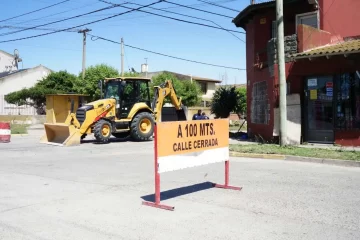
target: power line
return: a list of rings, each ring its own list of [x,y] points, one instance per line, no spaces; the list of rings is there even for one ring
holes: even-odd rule
[[[2,25],[4,26],[0,26],[0,29],[4,28],[13,29],[27,29],[24,27],[15,26],[7,25]],[[54,28],[40,28],[36,27],[34,30],[50,31],[55,31],[60,29]],[[79,30],[73,29],[75,30],[69,30],[65,32],[77,32],[80,30],[78,29]]]
[[[99,22],[116,17],[122,15],[138,10],[144,7],[139,7],[139,8],[132,10],[113,15],[109,17],[104,18],[90,22],[72,27],[67,28],[58,30],[53,32],[36,35],[21,38],[13,39],[8,40],[0,41],[0,43],[11,42],[16,41],[29,39],[39,37],[48,35],[56,33],[65,31],[76,28],[91,24]],[[153,3],[143,6],[146,7],[157,4],[163,1],[164,0],[159,0]]]
[[[36,18],[30,19],[24,21],[18,22],[14,22],[14,24],[19,24],[28,23],[34,21],[40,20],[50,17],[72,11],[82,8],[91,6],[99,3],[97,2],[95,2],[95,3],[83,5],[79,7],[69,9],[69,10],[59,12],[44,16]]]
[[[1,34],[0,35],[0,36],[4,36],[21,32],[34,29],[40,27],[49,25],[65,21],[81,17],[87,15],[102,11],[110,9],[117,7],[118,7],[122,4],[114,4],[114,5],[104,8],[103,8],[89,12],[82,14],[67,18],[51,22],[44,24],[39,25],[31,27],[16,31],[9,32]]]
[[[217,4],[212,2],[209,2],[201,0],[197,0],[197,1],[205,3],[211,5],[215,6],[229,10],[234,11],[239,13],[241,11],[227,7],[220,5]]]
[[[79,8],[74,8],[69,10],[57,13],[56,13],[42,17],[28,20],[29,21],[15,22],[11,24],[19,24],[26,23],[30,21],[34,21],[43,19],[44,18],[48,18],[48,17],[57,15],[63,13],[71,11],[82,8],[83,7],[77,7]],[[90,18],[97,17],[109,16],[112,14],[95,14],[97,15],[87,16],[83,16],[86,17],[92,17]],[[214,1],[214,3],[225,3],[230,2],[237,1],[239,0],[221,0],[219,1]],[[144,15],[136,17],[126,18],[127,19],[132,19],[143,18],[149,16],[148,14],[146,15]],[[171,6],[173,7],[169,7],[159,8],[160,9],[170,9],[179,8],[182,6]],[[187,6],[202,6],[207,4],[203,4],[199,3],[201,4],[192,4]],[[49,20],[59,20],[63,18],[61,18],[52,18]],[[86,6],[90,6],[101,2],[98,2],[96,3],[84,5]],[[128,1],[126,1],[130,4],[134,4]],[[122,20],[124,20],[123,18]]]
[[[137,11],[146,13],[157,16],[170,19],[181,22],[183,22],[191,24],[198,25],[211,28],[223,30],[230,32],[234,32],[238,33],[245,34],[245,32],[240,32],[235,30],[225,29],[221,27],[217,27],[205,24],[194,22],[189,21],[181,19],[171,17],[162,15],[155,13],[150,12],[142,10],[135,10]],[[105,3],[114,5],[113,3],[103,0],[97,0]],[[133,8],[122,6],[119,7],[130,9],[134,9]]]
[[[28,15],[32,13],[40,11],[46,9],[50,8],[63,3],[70,1],[71,0],[64,0],[64,1],[54,4],[50,5],[46,7],[41,8],[33,11],[29,12],[19,15],[9,18],[1,20],[0,21],[1,22],[2,22],[13,19],[23,16]]]
[[[168,2],[167,3],[179,6],[186,8],[187,8],[198,11],[205,12],[211,14],[220,16],[228,18],[234,18],[226,15],[225,15],[212,12],[196,8],[180,4],[165,0],[164,1],[164,2]]]
[[[231,32],[224,28],[222,26],[211,20],[206,19],[193,16],[185,14],[179,13],[172,11],[161,9],[160,8],[148,7],[148,8],[156,10],[161,11],[178,15],[187,17],[196,19],[210,22],[225,30],[235,37],[241,41],[245,43],[246,42]],[[129,2],[129,4],[132,4],[140,6],[142,5],[140,4]]]
[[[154,54],[163,56],[179,60],[195,63],[205,65],[223,68],[238,70],[242,71],[246,71],[246,69],[239,68],[226,66],[208,63],[192,60],[174,56],[157,52],[133,46],[126,44],[124,44],[124,46],[142,51],[147,52]],[[89,35],[93,38],[90,38],[94,41],[98,40],[99,39],[109,42],[117,44],[122,44],[119,42],[115,41],[101,37],[90,34],[87,35]]]

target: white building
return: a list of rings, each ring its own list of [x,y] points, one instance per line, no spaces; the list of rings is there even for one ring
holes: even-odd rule
[[[14,91],[16,91],[20,90],[24,88],[29,88],[35,85],[38,81],[43,79],[45,77],[50,73],[51,73],[51,70],[44,66],[40,65],[33,68],[23,69],[21,69],[16,71],[6,72],[0,72],[0,95],[5,95]]]
[[[35,115],[36,113],[35,109],[31,107],[27,106],[17,106],[12,104],[8,104],[4,99],[5,95],[6,95],[12,92],[21,90],[24,88],[29,88],[34,86],[37,82],[45,77],[52,72],[50,69],[44,66],[40,65],[33,68],[21,69],[18,68],[18,57],[0,50],[0,115]]]
[[[15,55],[10,54],[1,50],[0,51],[0,73],[5,72],[13,71],[17,71],[18,69],[18,63],[20,59],[17,59],[15,56]]]

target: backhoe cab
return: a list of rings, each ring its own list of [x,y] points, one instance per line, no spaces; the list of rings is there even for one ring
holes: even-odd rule
[[[107,143],[112,135],[117,138],[125,138],[129,136],[136,141],[145,141],[150,139],[153,135],[155,122],[159,121],[165,97],[169,96],[177,111],[177,120],[187,120],[181,104],[181,99],[177,98],[175,91],[170,80],[154,88],[154,98],[151,103],[149,88],[150,79],[146,78],[140,78],[120,77],[118,78],[109,78],[99,81],[99,87],[101,91],[101,99],[84,105],[78,108],[75,114],[70,112],[66,122],[63,124],[54,124],[44,123],[46,134],[40,142],[61,145],[76,145],[80,144],[80,139],[85,138],[87,134],[93,133],[97,141],[103,143]]]

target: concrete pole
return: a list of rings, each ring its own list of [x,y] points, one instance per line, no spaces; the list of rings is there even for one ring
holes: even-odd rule
[[[121,40],[121,76],[124,76],[124,42],[122,37]]]
[[[84,32],[83,35],[83,53],[82,68],[82,79],[86,78],[85,77],[86,61],[86,32]]]
[[[280,104],[279,108],[280,112],[280,145],[283,146],[287,144],[287,128],[286,124],[287,120],[287,113],[286,92],[286,88],[287,90],[286,83],[285,65],[284,40],[284,29],[283,6],[283,0],[276,0],[276,9],[277,31],[277,49],[278,55],[279,81],[280,93],[279,100]]]
[[[82,33],[83,35],[83,51],[82,68],[82,79],[86,78],[85,77],[86,60],[86,33],[92,30],[89,29],[86,29],[78,31],[78,33]]]

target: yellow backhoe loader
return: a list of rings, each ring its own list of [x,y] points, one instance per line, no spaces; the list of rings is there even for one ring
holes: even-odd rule
[[[152,103],[150,99],[149,84],[151,79],[145,78],[123,77],[117,78],[109,78],[99,81],[99,85],[102,95],[102,99],[88,103],[80,107],[74,113],[73,106],[64,123],[44,123],[45,133],[40,142],[42,143],[69,146],[80,144],[81,139],[85,138],[87,134],[93,134],[98,142],[103,143],[107,143],[112,135],[117,138],[123,138],[130,137],[137,141],[147,141],[153,136],[154,126],[155,122],[159,121],[161,117],[161,113],[165,98],[169,96],[172,103],[176,110],[173,120],[182,121],[186,120],[186,115],[183,107],[181,103],[181,98],[177,97],[175,90],[172,84],[169,80],[159,86],[154,87],[154,97]],[[161,120],[166,122],[166,119]]]

